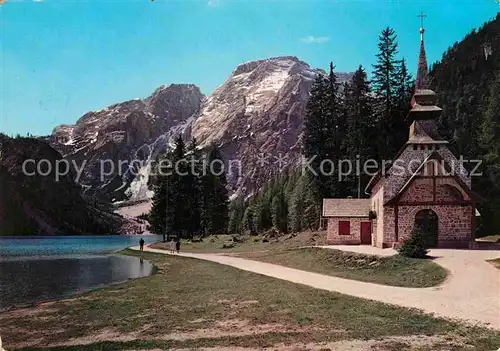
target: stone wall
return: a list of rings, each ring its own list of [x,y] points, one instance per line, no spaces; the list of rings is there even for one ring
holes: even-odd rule
[[[370,222],[369,218],[345,218],[341,217],[339,218],[328,218],[327,237],[326,244],[333,245],[357,245],[361,243],[361,222]],[[350,221],[350,235],[339,235],[339,221]]]
[[[378,219],[374,219],[373,221],[372,219],[372,231],[371,240],[372,246],[376,247],[377,246],[378,224]]]
[[[384,202],[394,197],[401,189],[419,167],[424,160],[432,152],[438,152],[445,162],[453,170],[450,172],[446,172],[445,175],[457,175],[466,184],[470,187],[471,181],[470,177],[463,166],[446,146],[442,145],[438,150],[430,150],[429,147],[435,147],[431,145],[419,145],[407,144],[404,150],[400,155],[398,159],[394,161],[393,166],[389,170],[387,176],[384,181]],[[430,166],[426,170],[422,170],[423,174],[431,175],[431,169],[436,169],[434,161],[429,161]],[[437,168],[439,174],[443,174],[441,166]]]
[[[459,246],[467,243],[472,240],[472,223],[473,205],[436,205],[428,206],[423,205],[419,206],[398,206],[398,238],[400,242],[404,241],[410,238],[412,233],[415,221],[415,217],[418,212],[425,209],[429,209],[435,212],[438,218],[438,246]]]
[[[405,192],[402,196],[399,201],[402,202],[416,202],[433,201],[433,178],[417,178],[413,180],[410,186]]]
[[[436,178],[436,201],[443,201],[466,200],[470,200],[470,196],[462,189],[455,179],[447,178]]]
[[[447,202],[454,201],[469,200],[470,198],[466,192],[461,189],[459,184],[454,179],[448,178],[436,178],[436,194],[434,198],[434,180],[431,178],[415,178],[409,187],[401,197],[399,201],[402,202],[430,202],[434,201]]]
[[[380,191],[383,186],[385,179],[384,175],[383,177],[382,175],[381,177],[375,184],[372,188],[371,191],[371,197],[372,197]]]
[[[383,238],[382,242],[377,241],[377,247],[384,248],[388,247],[392,247],[392,245],[395,241],[395,208],[392,206],[385,206],[384,209]]]
[[[381,247],[383,241],[384,235],[384,207],[383,203],[384,197],[384,188],[382,185],[382,178],[377,186],[373,188],[371,200],[371,209],[376,212],[377,218],[372,228],[372,245]]]

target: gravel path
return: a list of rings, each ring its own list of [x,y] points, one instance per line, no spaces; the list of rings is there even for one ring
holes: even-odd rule
[[[441,286],[428,288],[408,288],[387,286],[345,279],[236,257],[217,254],[180,253],[179,256],[211,261],[248,271],[321,289],[406,307],[417,308],[446,318],[467,320],[473,323],[483,324],[496,329],[500,329],[500,271],[484,260],[500,257],[500,251],[480,251],[435,249],[431,251],[430,255],[436,257],[435,262],[449,270],[450,274],[447,280]],[[165,254],[169,254],[167,251],[145,247],[145,251]],[[362,252],[361,247],[350,247],[352,251]],[[370,254],[376,254],[372,247],[366,246],[367,250],[371,250]],[[131,249],[139,250],[138,246]]]

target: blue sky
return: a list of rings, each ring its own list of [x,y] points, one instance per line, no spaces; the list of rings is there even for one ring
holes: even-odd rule
[[[419,20],[416,15],[422,10],[428,15],[426,22],[426,45],[430,63],[438,60],[447,48],[471,30],[495,16],[500,7],[495,0],[447,1],[438,0],[416,1],[397,0],[333,1],[271,1],[203,0],[198,1],[144,0],[123,1],[111,0],[9,0],[0,7],[0,38],[1,50],[0,73],[0,132],[46,135],[58,124],[73,123],[85,112],[102,108],[113,103],[149,95],[158,85],[174,83],[195,83],[207,95],[225,80],[236,66],[242,62],[274,56],[294,55],[307,62],[313,67],[327,68],[330,61],[334,61],[339,72],[354,71],[360,63],[370,70],[375,60],[378,33],[386,26],[392,26],[398,34],[400,55],[406,58],[411,69],[415,71],[419,45]]]

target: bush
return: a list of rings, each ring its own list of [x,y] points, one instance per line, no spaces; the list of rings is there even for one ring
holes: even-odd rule
[[[414,258],[427,258],[428,250],[424,239],[422,230],[420,228],[416,228],[413,232],[412,237],[404,242],[400,249],[398,250],[399,254],[405,257]]]
[[[231,241],[227,241],[223,243],[222,249],[230,249],[235,247],[236,246],[234,242]]]

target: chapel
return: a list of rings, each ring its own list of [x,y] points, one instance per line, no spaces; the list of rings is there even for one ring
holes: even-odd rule
[[[418,226],[423,234],[428,247],[470,247],[474,240],[476,209],[476,204],[479,198],[471,189],[471,178],[464,166],[448,148],[448,142],[441,139],[438,133],[437,121],[442,111],[437,105],[437,94],[429,88],[429,76],[424,41],[424,27],[420,31],[420,53],[414,94],[408,118],[411,123],[408,140],[395,157],[390,165],[384,169],[380,169],[370,180],[364,192],[371,195],[369,199],[323,199],[322,216],[327,224],[327,244],[358,244],[371,245],[382,248],[392,247],[397,248],[410,237]]]

